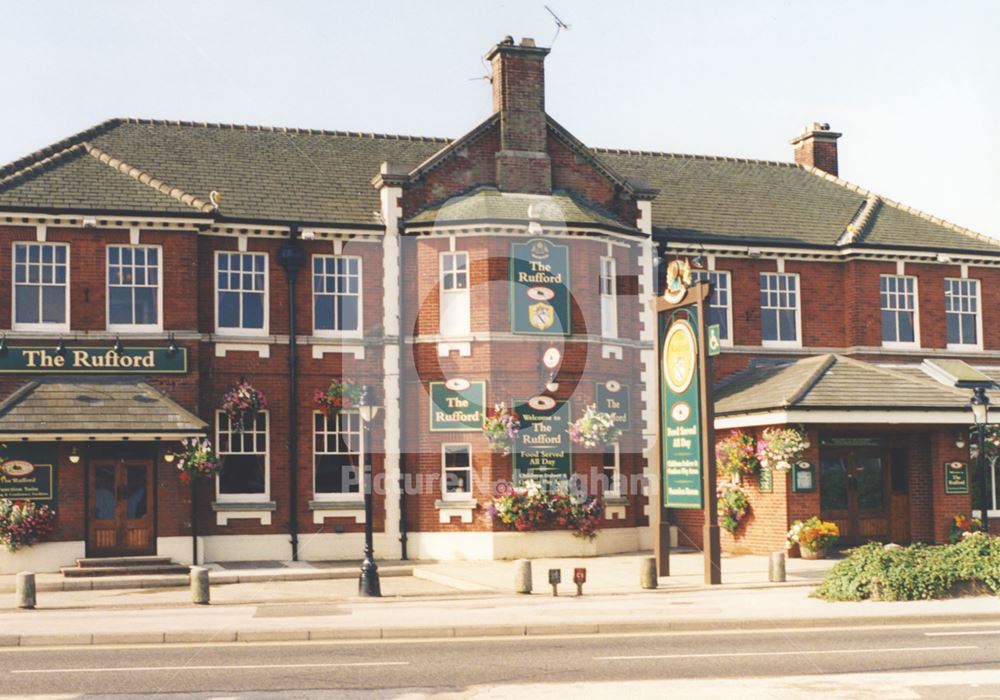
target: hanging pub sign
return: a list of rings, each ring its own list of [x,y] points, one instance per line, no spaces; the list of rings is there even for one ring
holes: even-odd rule
[[[607,413],[611,415],[617,428],[626,431],[631,428],[630,415],[630,386],[620,384],[617,380],[609,380],[605,382],[597,382],[595,388],[595,400],[598,411]]]
[[[71,346],[61,350],[51,346],[9,346],[0,355],[0,373],[55,374],[129,374],[187,373],[187,349],[183,347],[126,347],[120,353],[109,347],[85,347]]]
[[[444,382],[431,382],[429,387],[430,409],[429,429],[433,432],[452,431],[478,431],[482,429],[485,413],[485,381],[470,381],[463,378],[454,378]]]
[[[969,488],[968,466],[966,462],[955,461],[945,463],[944,468],[945,472],[944,487],[945,494],[969,494]]]
[[[514,412],[520,416],[521,425],[513,458],[514,475],[517,484],[527,480],[550,482],[568,479],[572,466],[571,445],[567,431],[571,421],[570,404],[564,400],[557,400],[547,396],[537,396],[530,399],[513,399]]]
[[[510,251],[510,306],[511,328],[513,333],[528,334],[570,335],[571,318],[569,288],[569,255],[567,246],[554,244],[539,237],[528,241],[512,243]]]
[[[32,445],[13,445],[0,456],[0,498],[15,501],[36,501],[49,505],[54,505],[55,497],[54,466],[56,459],[56,451],[52,446]]]
[[[697,313],[694,307],[685,307],[668,314],[660,314],[661,382],[661,446],[664,469],[664,506],[671,508],[688,508],[699,509],[703,507],[702,438],[700,385],[698,347],[696,336],[698,326]]]

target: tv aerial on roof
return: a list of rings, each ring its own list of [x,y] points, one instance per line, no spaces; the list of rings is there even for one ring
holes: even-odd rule
[[[566,29],[568,32],[572,26],[566,23],[546,4],[545,8],[553,18],[555,21],[557,29],[550,43],[550,48],[555,42],[561,30]]]

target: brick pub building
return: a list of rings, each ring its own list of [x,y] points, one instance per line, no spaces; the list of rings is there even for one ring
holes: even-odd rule
[[[1000,244],[863,190],[837,177],[837,134],[815,124],[794,140],[795,164],[599,149],[585,146],[544,112],[544,48],[507,39],[490,50],[494,112],[457,140],[327,131],[113,119],[0,169],[0,277],[10,275],[10,303],[0,303],[0,435],[6,463],[33,467],[38,498],[58,511],[55,533],[16,555],[0,554],[0,570],[50,570],[84,556],[159,554],[190,563],[194,536],[202,561],[358,559],[365,517],[356,476],[365,431],[355,410],[325,417],[313,396],[341,378],[374,385],[382,408],[372,423],[376,553],[381,558],[492,558],[633,551],[650,546],[647,496],[635,487],[647,470],[657,431],[652,299],[664,258],[689,257],[714,284],[713,321],[722,324],[723,353],[715,359],[717,428],[758,430],[767,425],[802,424],[811,439],[803,470],[774,473],[770,491],[751,486],[753,514],[725,548],[767,551],[781,546],[790,521],[815,514],[839,521],[847,540],[941,541],[951,515],[970,510],[970,494],[945,483],[945,462],[968,462],[968,395],[947,385],[948,358],[988,369],[1000,360],[1000,324],[996,324]],[[516,478],[577,475],[607,502],[601,535],[589,543],[562,531],[510,533],[487,510],[495,485]],[[536,463],[523,447],[510,457],[490,451],[479,427],[486,406],[503,401],[544,417],[525,436],[552,437]],[[574,449],[563,428],[591,403],[613,410],[626,429],[617,445],[599,450]],[[222,475],[192,488],[180,482],[173,456],[181,438],[208,435],[225,461]],[[224,393],[243,377],[265,394],[269,406],[240,431],[218,410]],[[675,511],[679,543],[700,546],[699,512]]]

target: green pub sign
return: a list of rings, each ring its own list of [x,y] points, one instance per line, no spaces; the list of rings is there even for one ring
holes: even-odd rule
[[[554,244],[542,238],[537,238],[522,242],[513,242],[510,249],[510,312],[512,333],[521,334],[567,335],[571,333],[569,258],[568,246]]]
[[[460,378],[455,378],[444,382],[431,382],[429,387],[430,409],[429,429],[434,432],[453,431],[481,431],[485,415],[485,381],[470,381]]]
[[[120,354],[109,347],[71,346],[62,351],[50,346],[10,346],[0,356],[0,373],[49,374],[142,374],[187,373],[187,349],[183,347],[174,348],[158,347],[127,347]]]
[[[513,399],[514,412],[520,416],[521,428],[518,435],[513,458],[515,482],[520,483],[526,480],[533,480],[545,483],[557,482],[568,479],[572,470],[571,445],[567,431],[571,420],[571,406],[566,400],[556,400],[547,396],[537,396],[530,399]]]
[[[660,380],[661,445],[663,469],[663,498],[665,507],[698,509],[703,507],[703,470],[700,380],[697,334],[698,324],[697,313],[694,307],[686,307],[669,313],[660,314],[659,328],[661,357]]]
[[[624,431],[631,429],[630,414],[630,387],[622,384],[615,380],[609,380],[605,382],[597,382],[595,388],[595,400],[598,411],[605,412],[612,416],[616,427]]]
[[[946,494],[969,494],[969,482],[968,467],[967,462],[955,461],[945,463],[944,468],[944,489]]]
[[[758,475],[758,490],[762,493],[773,493],[773,470],[769,467],[761,466]]]
[[[50,445],[15,445],[6,451],[0,452],[0,498],[15,501],[34,501],[51,506],[55,505],[55,488],[54,467],[57,455],[55,447]]]

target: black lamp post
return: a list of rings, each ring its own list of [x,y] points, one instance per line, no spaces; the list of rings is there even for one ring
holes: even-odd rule
[[[363,475],[362,484],[364,496],[365,524],[365,556],[361,568],[359,583],[359,595],[369,597],[381,597],[380,586],[377,566],[374,560],[373,551],[372,496],[371,451],[371,424],[379,410],[372,387],[366,384],[361,387],[358,407],[363,429],[363,442],[361,452],[362,471]]]
[[[986,467],[986,462],[984,454],[985,449],[985,432],[988,416],[988,409],[990,402],[984,386],[978,386],[973,389],[973,396],[970,402],[977,428],[977,465],[980,473],[981,485],[980,503],[982,527],[984,532],[989,533],[988,513],[990,502],[989,494],[990,488],[990,482]]]

